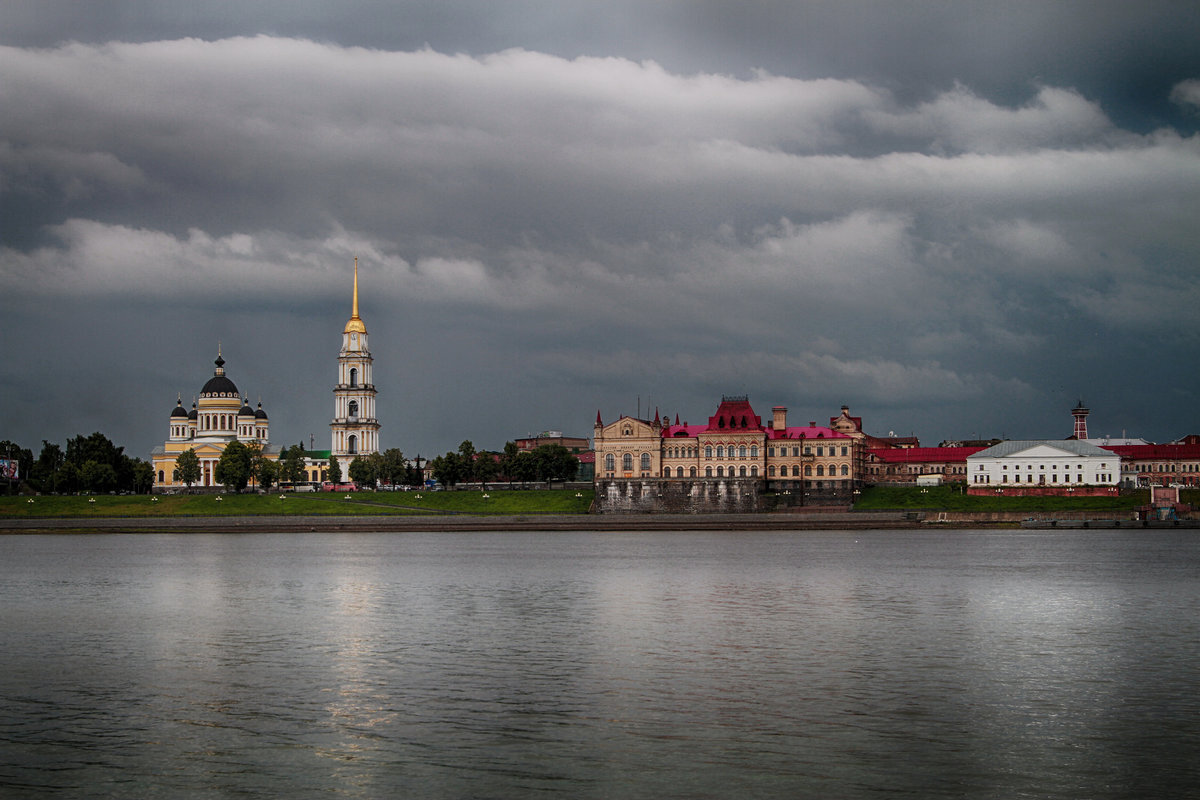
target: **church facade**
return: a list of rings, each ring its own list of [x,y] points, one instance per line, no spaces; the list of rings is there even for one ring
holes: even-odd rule
[[[151,459],[154,475],[153,491],[173,491],[184,487],[176,472],[176,461],[180,454],[189,449],[194,451],[200,462],[201,476],[195,487],[214,487],[219,485],[215,477],[216,465],[227,446],[234,441],[259,447],[265,456],[273,460],[278,459],[280,448],[269,445],[269,420],[260,400],[256,409],[250,406],[248,397],[244,397],[225,372],[225,363],[219,348],[213,375],[203,386],[190,411],[184,408],[180,394],[169,418],[169,436],[163,445],[152,448]]]

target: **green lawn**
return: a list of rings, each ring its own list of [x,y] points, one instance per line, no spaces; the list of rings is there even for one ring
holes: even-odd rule
[[[940,486],[936,487],[873,487],[865,489],[854,506],[855,510],[925,510],[979,512],[1009,511],[1036,512],[1101,510],[1108,511],[1128,511],[1149,503],[1149,493],[1145,490],[1134,491],[1111,497],[1036,497],[970,496],[959,486]],[[1183,501],[1188,502],[1185,491]]]
[[[367,492],[345,493],[287,493],[281,501],[279,492],[265,495],[192,495],[76,496],[0,497],[0,517],[135,517],[280,515],[293,516],[329,515],[482,514],[586,514],[594,493],[590,490],[498,490],[490,491],[394,492]]]

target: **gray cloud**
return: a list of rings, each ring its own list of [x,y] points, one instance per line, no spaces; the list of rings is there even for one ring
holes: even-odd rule
[[[1186,128],[1127,125],[1081,86],[1026,79],[1023,92],[995,99],[959,75],[919,94],[864,75],[804,77],[772,71],[673,70],[661,62],[516,49],[458,55],[429,48],[391,50],[262,35],[0,49],[0,305],[14,330],[56,330],[3,367],[3,411],[27,446],[99,427],[140,453],[161,438],[175,393],[197,390],[222,339],[234,381],[268,406],[277,440],[327,436],[330,374],[348,304],[348,269],[357,255],[366,289],[363,306],[377,358],[385,445],[435,453],[470,437],[481,447],[548,426],[586,434],[596,409],[628,414],[639,393],[694,420],[706,416],[721,392],[749,392],[760,405],[783,403],[819,420],[849,402],[873,430],[916,430],[927,439],[986,434],[1058,435],[1067,404],[1081,392],[1130,433],[1165,439],[1191,430],[1198,383],[1187,371],[1173,373],[1173,395],[1148,401],[1125,376],[1187,363],[1198,340],[1195,217],[1200,208],[1200,147]],[[1159,99],[1184,113],[1195,105],[1195,76],[1176,74]],[[106,394],[83,415],[72,388],[84,385]],[[750,7],[744,25],[758,27],[777,6]]]

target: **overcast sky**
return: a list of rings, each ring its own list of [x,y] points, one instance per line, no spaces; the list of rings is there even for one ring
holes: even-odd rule
[[[661,412],[701,423],[726,394],[747,394],[760,415],[785,404],[796,424],[826,420],[846,403],[872,434],[914,434],[931,446],[944,439],[1068,437],[1077,399],[1091,406],[1090,433],[1168,441],[1200,429],[1200,5],[1193,2],[798,2],[794,0],[359,0],[130,1],[8,0],[0,5],[0,308],[6,333],[0,371],[0,435],[32,448],[99,430],[141,458],[165,438],[177,394],[190,406],[222,349],[229,377],[271,416],[272,442],[328,445],[339,334],[349,314],[353,257],[360,258],[361,313],[371,336],[383,446],[430,456],[470,439],[482,449],[546,428],[589,437],[595,416]]]

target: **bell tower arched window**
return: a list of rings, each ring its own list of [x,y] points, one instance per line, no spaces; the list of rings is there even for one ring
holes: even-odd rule
[[[348,417],[354,418],[358,416],[358,410],[359,408],[357,400],[351,400],[348,404]]]
[[[358,383],[358,372],[357,368],[351,368],[349,372],[349,385],[352,387],[357,387]]]

